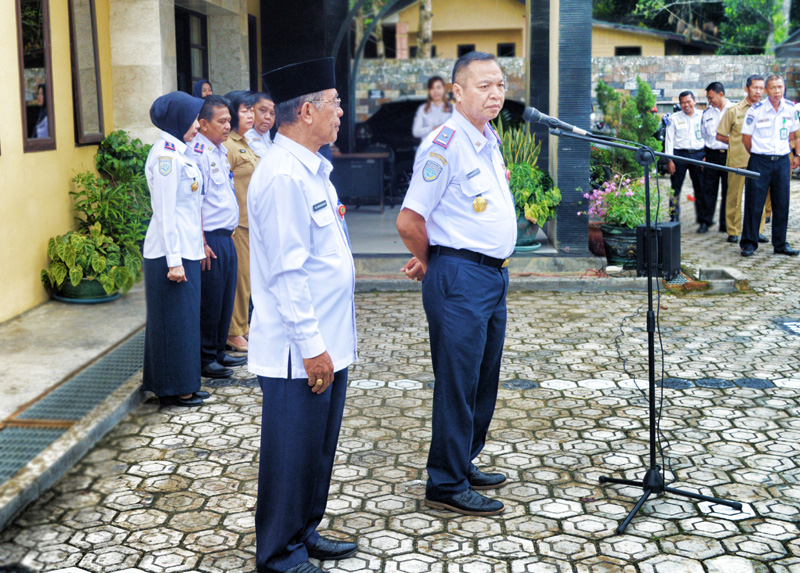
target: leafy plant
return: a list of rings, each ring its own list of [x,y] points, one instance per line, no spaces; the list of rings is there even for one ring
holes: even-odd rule
[[[526,163],[510,164],[509,186],[514,198],[517,217],[524,215],[527,220],[535,224],[542,225],[547,221],[555,217],[556,209],[562,198],[560,191],[554,184],[552,177],[546,172],[531,164]]]
[[[133,183],[129,181],[115,184],[112,180],[103,179],[90,172],[83,172],[73,178],[78,191],[71,191],[76,212],[83,217],[76,217],[79,229],[87,229],[98,223],[119,244],[132,244],[138,250],[135,243],[144,238],[143,214],[139,207]]]
[[[578,214],[587,214],[603,223],[625,228],[634,228],[646,222],[646,206],[644,180],[633,174],[622,175],[616,173],[610,180],[605,182],[591,193],[584,194],[584,198],[589,200],[589,211]],[[651,221],[665,220],[669,211],[660,203],[656,194],[650,193],[650,199]]]
[[[541,143],[537,143],[534,136],[525,126],[515,127],[509,127],[505,125],[503,121],[498,121],[493,124],[502,143],[501,149],[506,165],[511,165],[525,163],[532,165],[536,164],[541,148]]]
[[[44,286],[59,290],[67,279],[76,287],[83,279],[98,280],[108,295],[120,290],[125,294],[141,276],[141,255],[138,249],[122,248],[108,236],[103,234],[101,225],[97,223],[83,230],[70,232],[50,239],[48,243],[48,252],[51,262],[49,266],[41,271],[41,279]]]
[[[144,169],[151,145],[145,145],[137,138],[133,139],[123,130],[118,130],[111,133],[99,144],[95,159],[96,168],[102,177],[110,181],[115,185],[127,185],[126,190],[133,198],[133,207],[142,214],[142,219],[148,219],[152,214],[150,202],[149,190],[146,180]]]

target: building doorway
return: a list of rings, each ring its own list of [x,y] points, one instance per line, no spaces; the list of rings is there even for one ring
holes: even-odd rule
[[[207,19],[205,15],[175,6],[177,85],[179,90],[191,93],[195,82],[202,79],[210,79],[208,75],[208,28]]]

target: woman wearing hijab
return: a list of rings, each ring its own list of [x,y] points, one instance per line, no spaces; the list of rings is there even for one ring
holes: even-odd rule
[[[151,121],[162,132],[150,151],[145,167],[153,213],[144,244],[144,262],[147,322],[144,359],[143,387],[157,395],[162,405],[201,406],[208,393],[200,391],[200,264],[205,257],[201,221],[201,203],[202,175],[195,162],[192,149],[187,145],[195,136],[199,128],[197,117],[205,101],[182,92],[173,92],[157,98],[150,110]]]
[[[34,128],[33,138],[45,138],[49,137],[49,131],[46,98],[46,88],[45,84],[39,84],[37,94],[37,103],[40,109],[36,124]]]
[[[212,86],[209,81],[205,79],[201,79],[194,84],[192,96],[199,98],[203,98],[209,95],[213,95],[213,91]]]
[[[251,92],[238,90],[224,95],[230,104],[231,124],[231,131],[228,138],[224,143],[233,175],[234,186],[239,207],[239,222],[233,240],[238,260],[236,290],[233,313],[226,344],[235,351],[245,352],[248,348],[248,342],[244,335],[249,331],[248,319],[250,295],[249,234],[247,212],[247,192],[251,177],[260,158],[249,145],[245,135],[254,125],[254,106],[257,96]]]

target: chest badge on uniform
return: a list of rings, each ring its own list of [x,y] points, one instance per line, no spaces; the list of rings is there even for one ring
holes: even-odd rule
[[[239,151],[241,153],[246,153],[246,149],[244,148],[240,148]]]
[[[487,201],[481,194],[475,197],[473,204],[473,208],[476,213],[481,213],[485,211],[487,207]]]
[[[195,180],[193,180],[191,187],[192,192],[196,192],[199,186],[197,181]]]
[[[340,203],[338,205],[338,212],[341,219],[344,219],[346,212],[346,207],[344,204]]]
[[[427,160],[423,168],[423,178],[426,182],[430,182],[436,180],[441,173],[443,169],[443,165],[435,161]]]
[[[159,157],[158,164],[159,173],[164,176],[170,175],[172,168],[172,157]]]

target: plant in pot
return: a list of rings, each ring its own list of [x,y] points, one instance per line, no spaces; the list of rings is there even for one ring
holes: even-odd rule
[[[644,179],[633,174],[614,174],[611,179],[589,193],[584,194],[584,198],[589,200],[589,209],[583,213],[601,222],[604,249],[608,264],[621,266],[627,269],[636,268],[636,228],[646,222],[646,207]],[[668,218],[669,212],[665,204],[666,197],[659,198],[657,194],[651,192],[650,201],[651,221],[664,221]]]
[[[546,221],[555,217],[555,209],[561,200],[561,194],[549,173],[536,166],[542,143],[536,143],[535,137],[526,127],[506,128],[499,122],[495,125],[502,144],[502,153],[509,171],[509,187],[514,199],[518,225],[517,250],[531,250],[539,245],[534,241],[539,229]]]

